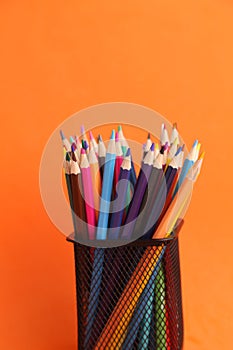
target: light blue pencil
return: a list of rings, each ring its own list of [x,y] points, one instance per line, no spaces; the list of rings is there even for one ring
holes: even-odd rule
[[[173,198],[174,198],[184,180],[188,172],[193,165],[196,159],[197,149],[198,144],[198,140],[195,140],[195,141],[190,152],[184,162],[181,173],[179,177],[179,179],[173,194]]]
[[[100,204],[100,210],[97,229],[96,238],[99,240],[105,240],[107,237],[107,233],[108,223],[110,204],[112,192],[114,173],[114,169],[116,157],[115,138],[115,132],[113,129],[111,136],[108,146],[105,161],[102,189]]]
[[[107,239],[107,233],[109,212],[113,181],[114,173],[114,169],[116,156],[115,147],[115,133],[113,129],[111,136],[108,146],[105,162],[104,169],[102,191],[100,205],[100,210],[96,238],[102,240]],[[104,261],[104,248],[96,248],[94,254],[94,259],[89,300],[88,311],[86,334],[85,342],[84,344],[85,348],[88,348],[88,343],[90,339],[93,323],[95,319],[96,314],[99,301],[99,297],[101,285],[102,276]]]

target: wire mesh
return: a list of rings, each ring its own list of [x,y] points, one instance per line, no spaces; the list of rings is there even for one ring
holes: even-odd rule
[[[171,239],[165,240],[138,241],[120,247],[108,248],[92,248],[73,241],[74,247],[76,275],[78,323],[78,350],[107,349],[140,350],[144,349],[169,350],[181,350],[183,343],[183,325],[179,251],[178,236]],[[125,293],[126,299],[121,298]],[[128,291],[128,300],[126,291]]]

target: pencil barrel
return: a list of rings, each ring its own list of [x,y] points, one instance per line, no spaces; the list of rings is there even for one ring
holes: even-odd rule
[[[78,350],[107,349],[136,349],[182,350],[183,341],[183,321],[179,250],[178,235],[167,239],[162,239],[143,241],[137,241],[120,247],[108,248],[92,248],[69,239],[74,245],[74,250],[76,277],[78,326]],[[98,291],[92,286],[93,273],[98,273],[100,281],[97,283]],[[99,262],[99,272],[96,264],[93,272],[94,260],[97,255],[105,256]],[[91,313],[89,305],[93,305],[97,303],[94,308],[95,312]],[[96,254],[96,250],[100,250],[101,254]],[[91,318],[91,327],[87,325]]]

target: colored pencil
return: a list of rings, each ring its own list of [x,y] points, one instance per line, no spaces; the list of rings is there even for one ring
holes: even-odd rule
[[[92,131],[89,131],[90,142],[93,147],[95,152],[96,152],[97,155],[98,153],[98,145],[93,135]]]
[[[179,177],[179,179],[174,192],[173,196],[175,196],[175,195],[179,189],[187,174],[190,169],[193,165],[195,161],[197,154],[198,139],[197,141],[196,139],[195,141],[190,152],[184,162],[184,164],[182,168],[181,173]]]
[[[174,123],[173,126],[171,135],[170,140],[170,141],[172,145],[177,138],[177,144],[180,144],[179,135],[178,131],[177,130],[177,123]]]
[[[90,149],[89,156],[89,161],[91,173],[91,180],[93,192],[94,200],[94,205],[96,217],[96,221],[98,220],[99,210],[100,199],[101,191],[101,178],[100,173],[98,160],[95,151],[93,147]]]
[[[161,133],[160,140],[161,146],[163,146],[167,143],[168,146],[170,146],[170,142],[167,129],[166,130],[166,125],[164,124],[162,124],[161,129]]]
[[[107,232],[109,213],[111,197],[113,184],[114,172],[115,163],[116,157],[115,136],[115,132],[113,129],[111,136],[108,146],[105,163],[103,178],[102,186],[102,190],[100,204],[100,210],[96,238],[103,240],[107,238]]]
[[[116,148],[116,158],[114,172],[114,193],[116,193],[116,185],[118,181],[120,172],[121,165],[123,160],[123,154],[121,144],[118,136],[118,132],[116,132],[116,140],[115,144]]]
[[[68,153],[69,152],[71,151],[71,145],[70,143],[65,136],[62,130],[60,130],[60,134],[62,141],[63,145]]]
[[[71,162],[70,173],[71,185],[73,201],[73,210],[75,214],[75,234],[78,239],[85,240],[87,239],[86,215],[85,210],[85,206],[83,194],[83,187],[81,177],[80,169],[76,158],[74,152],[71,152]]]
[[[110,239],[118,239],[119,237],[125,207],[127,192],[129,177],[130,177],[131,163],[130,151],[129,148],[124,159],[121,165],[120,170],[119,179],[117,185],[117,198],[114,200],[112,208],[112,213],[110,223],[110,227],[108,235],[109,240]]]
[[[88,228],[89,238],[90,240],[94,240],[95,238],[96,223],[94,199],[93,189],[92,184],[92,180],[90,166],[84,149],[82,147],[81,152],[80,166],[82,178],[85,202],[86,214]]]
[[[148,133],[147,139],[145,144],[143,158],[145,157],[145,156],[148,152],[149,151],[152,144],[150,133]]]
[[[106,149],[101,135],[99,135],[98,138],[98,156],[99,166],[101,177],[102,179],[103,177],[104,167],[106,155]]]
[[[138,179],[136,184],[134,193],[133,198],[130,204],[121,236],[122,239],[130,239],[132,235],[135,226],[136,220],[140,210],[143,199],[148,183],[152,169],[153,162],[154,158],[154,143],[153,145],[152,143],[151,148],[143,160],[142,167],[140,171]]]
[[[124,136],[122,127],[120,124],[118,127],[118,131],[119,139],[121,143],[123,154],[125,157],[128,148],[129,148],[128,142],[126,140]]]

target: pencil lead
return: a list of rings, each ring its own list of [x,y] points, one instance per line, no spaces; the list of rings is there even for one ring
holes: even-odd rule
[[[199,159],[199,160],[204,159],[205,153],[205,151],[204,151],[200,154]]]
[[[84,147],[82,147],[86,150],[87,150],[89,146],[88,145],[87,141],[85,139],[83,143]]]
[[[120,141],[119,140],[119,134],[120,133],[116,132],[115,137],[116,142]]]
[[[98,141],[103,142],[103,140],[101,134],[99,134],[98,137]]]
[[[81,144],[82,142],[82,148],[85,149],[85,143],[83,139],[82,138]]]
[[[92,131],[90,130],[89,132],[90,140],[93,140],[94,138]]]
[[[177,129],[177,123],[175,121],[173,124],[173,129]]]
[[[80,131],[81,129],[81,134],[82,136],[85,132],[85,130],[84,125],[81,125]]]
[[[128,147],[125,157],[126,155],[126,157],[131,155],[130,147],[129,149]]]
[[[169,147],[169,145],[167,141],[164,146],[164,151],[166,151]]]
[[[150,148],[151,151],[154,151],[155,149],[155,144],[153,142]]]
[[[72,144],[71,146],[71,150],[73,153],[76,149],[75,144]]]
[[[70,156],[68,152],[66,152],[66,161],[70,161],[71,160]]]
[[[113,140],[115,139],[115,130],[113,128],[110,139]]]
[[[81,154],[86,154],[86,152],[84,148],[81,148]]]
[[[198,140],[196,139],[193,144],[192,148],[196,147],[198,144]]]
[[[118,132],[122,130],[122,126],[120,124],[118,127]]]
[[[60,135],[62,140],[66,139],[65,138],[65,136],[62,130],[60,130]]]
[[[176,157],[182,150],[182,146],[180,146],[177,150],[175,154]]]
[[[147,138],[150,139],[151,137],[150,133],[149,132]]]
[[[74,138],[71,136],[70,135],[70,140],[71,144],[75,142]]]

